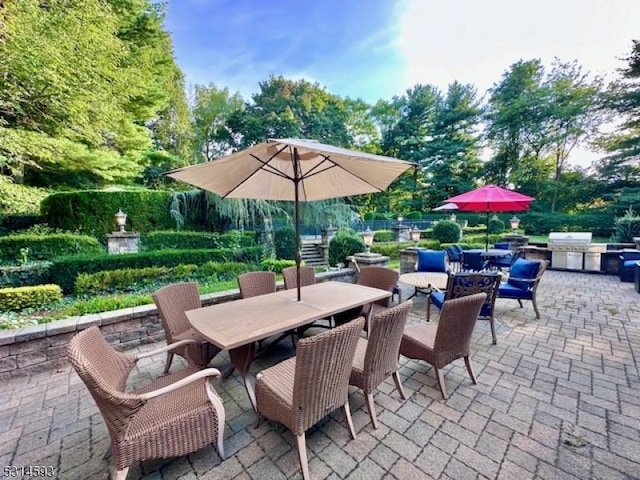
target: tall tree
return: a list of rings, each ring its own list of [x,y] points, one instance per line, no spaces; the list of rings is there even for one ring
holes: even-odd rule
[[[604,139],[602,143],[608,155],[598,163],[598,171],[601,177],[611,183],[616,183],[619,188],[640,183],[640,40],[633,40],[631,53],[627,59],[629,65],[621,71],[623,78],[611,85],[607,97],[606,107],[617,115],[622,121],[617,131]]]
[[[291,137],[315,139],[324,143],[342,146],[350,145],[353,140],[347,127],[350,114],[343,99],[328,92],[317,83],[313,84],[305,80],[292,81],[280,76],[271,76],[268,80],[259,83],[260,91],[252,96],[252,102],[247,104],[244,110],[233,116],[228,123],[233,133],[241,137],[239,146],[244,147],[272,138],[284,138]]]
[[[20,180],[24,175],[27,182],[51,185],[61,181],[86,186],[131,178],[139,173],[141,153],[150,147],[150,135],[144,124],[167,104],[166,86],[174,71],[170,37],[162,30],[161,9],[149,0],[138,0],[106,2],[102,0],[52,0],[45,2],[34,0],[7,2],[0,11],[0,22],[4,27],[0,44],[0,157],[5,172]]]
[[[193,144],[196,155],[195,159],[196,163],[212,160],[229,153],[240,141],[239,135],[234,133],[230,127],[234,116],[242,113],[244,102],[239,93],[231,94],[227,88],[220,89],[211,83],[209,86],[196,85],[193,92],[192,111]]]
[[[492,184],[505,185],[511,182],[514,171],[519,167],[521,160],[532,150],[537,150],[538,129],[542,94],[541,87],[544,70],[539,60],[521,61],[512,64],[509,70],[504,73],[500,82],[491,88],[485,118],[487,124],[486,133],[488,144],[494,151],[494,155],[485,167],[485,176]]]

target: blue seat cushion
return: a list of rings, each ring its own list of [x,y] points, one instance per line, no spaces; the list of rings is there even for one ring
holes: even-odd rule
[[[525,289],[525,290],[533,286],[533,281],[529,282],[515,279],[534,279],[538,274],[540,263],[518,258],[511,266],[509,275],[508,284],[518,288]]]
[[[623,268],[627,269],[627,268],[631,269],[635,268],[636,263],[640,260],[627,260],[623,262]]]
[[[432,304],[434,305],[439,309],[441,309],[444,303],[445,299],[445,292],[433,291],[431,294],[430,299]]]
[[[509,250],[510,248],[510,244],[507,242],[499,242],[501,243],[496,243],[494,244],[494,248],[499,249]]]
[[[498,292],[498,297],[517,299],[523,299],[528,300],[532,299],[532,291],[515,286],[508,283],[504,283],[499,286]]]
[[[417,272],[447,272],[448,270],[446,264],[446,253],[444,250],[440,251],[418,250],[418,261]]]

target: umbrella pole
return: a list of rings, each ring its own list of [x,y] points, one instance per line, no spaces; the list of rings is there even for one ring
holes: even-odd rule
[[[486,223],[487,227],[485,241],[485,251],[488,251],[489,237],[489,212],[487,209],[486,216]]]
[[[299,184],[300,180],[299,171],[299,157],[297,148],[293,148],[293,155],[294,179],[294,216],[295,228],[296,250],[295,256],[296,268],[297,300],[301,302],[301,286],[300,277],[301,255],[300,245],[301,243],[300,222],[299,205]]]

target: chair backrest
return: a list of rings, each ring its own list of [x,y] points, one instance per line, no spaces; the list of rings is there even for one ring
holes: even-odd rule
[[[362,316],[348,323],[325,332],[302,339],[298,343],[296,354],[296,362],[293,392],[293,409],[294,415],[292,433],[301,434],[333,410],[344,405],[348,400],[348,384],[357,343],[365,322]]]
[[[248,298],[257,296],[276,292],[276,276],[274,272],[268,271],[256,271],[242,274],[237,277],[237,280],[240,292],[242,298]]]
[[[154,302],[157,307],[161,322],[165,331],[166,337],[168,343],[174,343],[174,336],[192,328],[184,312],[195,309],[202,307],[196,283],[192,282],[183,282],[168,285],[156,290],[152,295]]]
[[[93,326],[75,335],[68,344],[67,355],[70,362],[85,384],[96,403],[104,419],[113,442],[126,432],[126,428],[132,416],[144,403],[140,396],[124,393],[126,379],[135,365],[135,359],[118,352],[105,341],[98,327]]]
[[[449,271],[447,263],[447,255],[445,250],[418,250],[418,256],[417,260],[416,271],[421,272],[447,272]]]
[[[510,243],[508,242],[500,242],[494,244],[494,248],[497,249],[510,250]]]
[[[364,376],[368,385],[362,387],[371,392],[390,375],[397,370],[398,355],[407,317],[413,305],[412,301],[410,300],[378,313],[372,317],[372,329],[369,336],[364,361]]]
[[[445,247],[445,251],[446,251],[450,262],[460,262],[462,258],[461,255],[457,249],[454,245],[449,246]]]
[[[463,255],[462,262],[462,269],[468,270],[479,271],[485,269],[487,263],[479,252],[470,252],[466,251]]]
[[[511,264],[509,274],[508,283],[513,286],[525,290],[532,290],[536,287],[548,265],[549,261],[540,259],[528,260],[520,258]]]
[[[479,293],[445,301],[441,311],[434,343],[435,366],[439,368],[462,356],[468,356],[471,336],[482,306],[486,299],[486,293]]]
[[[392,292],[396,286],[399,278],[399,274],[398,271],[385,267],[370,266],[361,268],[360,272],[358,276],[357,284]],[[374,302],[383,306],[388,306],[391,297]]]
[[[481,316],[491,316],[492,314],[501,278],[500,274],[496,272],[458,272],[449,276],[447,286],[447,291],[445,297],[446,300],[463,297],[479,293],[485,293],[487,296],[480,313]]]
[[[292,289],[297,288],[297,267],[293,266],[282,269],[282,273],[284,281],[285,289]],[[301,287],[315,284],[315,268],[308,266],[300,266],[300,279]]]

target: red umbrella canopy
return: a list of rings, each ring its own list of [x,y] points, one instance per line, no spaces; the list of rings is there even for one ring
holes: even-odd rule
[[[517,211],[523,211],[528,210],[530,203],[536,199],[495,185],[487,185],[482,187],[447,199],[446,203],[455,203],[458,207],[458,211],[477,212],[494,212]]]

